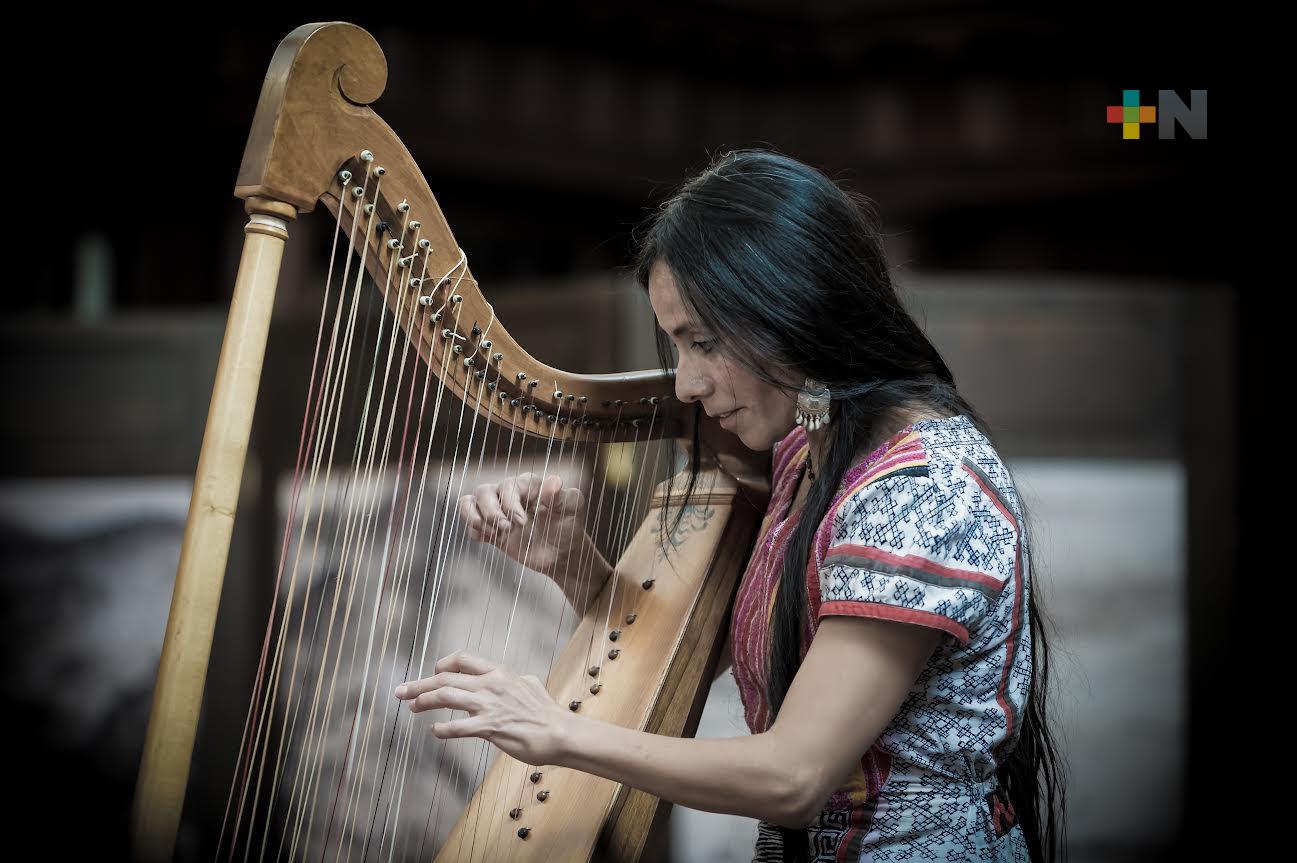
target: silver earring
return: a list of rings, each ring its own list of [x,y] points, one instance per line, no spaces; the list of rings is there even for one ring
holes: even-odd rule
[[[813,431],[830,423],[830,414],[831,392],[826,385],[808,377],[803,388],[798,392],[796,422],[806,427],[808,431]]]

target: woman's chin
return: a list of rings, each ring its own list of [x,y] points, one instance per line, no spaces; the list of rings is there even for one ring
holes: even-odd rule
[[[747,449],[755,451],[769,451],[780,438],[771,438],[768,434],[748,429],[740,429],[733,432]]]
[[[741,428],[729,430],[731,434],[739,440],[746,449],[756,450],[758,448],[753,446],[751,439],[751,435],[744,429]]]

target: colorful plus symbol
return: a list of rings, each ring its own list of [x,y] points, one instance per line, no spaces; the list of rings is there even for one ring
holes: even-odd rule
[[[1140,139],[1140,125],[1156,122],[1156,106],[1140,106],[1139,90],[1123,90],[1123,104],[1107,106],[1107,123],[1119,123],[1123,125],[1123,139]]]

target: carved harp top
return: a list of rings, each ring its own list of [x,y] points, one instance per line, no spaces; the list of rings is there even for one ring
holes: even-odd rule
[[[394,283],[385,296],[393,308],[399,303],[402,283],[407,305],[419,296],[431,296],[436,307],[448,305],[440,320],[430,320],[414,340],[426,360],[448,326],[453,305],[460,321],[484,329],[493,321],[488,338],[470,336],[462,345],[459,368],[449,367],[442,381],[484,414],[488,412],[472,391],[470,370],[500,376],[496,397],[527,410],[507,411],[492,421],[516,424],[519,431],[550,438],[550,422],[559,422],[556,439],[572,436],[573,422],[561,423],[562,415],[576,411],[590,427],[606,426],[609,440],[681,436],[680,427],[668,428],[660,406],[672,397],[671,376],[657,370],[605,375],[576,374],[552,367],[533,357],[513,339],[481,292],[422,173],[393,130],[368,106],[382,94],[387,78],[386,60],[370,34],[348,23],[306,24],[293,31],[278,47],[263,86],[235,190],[237,197],[285,202],[306,214],[321,200],[349,231],[359,210],[364,223],[388,225],[388,230],[364,232],[368,249],[366,265],[377,284]],[[368,178],[378,194],[360,195],[367,174],[382,173]],[[349,193],[343,193],[342,170],[350,173]],[[403,273],[391,266],[394,259],[408,260]],[[374,204],[374,213],[362,212],[365,204]]]
[[[692,735],[724,637],[730,602],[765,501],[767,456],[750,454],[711,422],[694,429],[691,418],[671,409],[673,375],[656,370],[600,375],[568,373],[532,357],[509,333],[480,289],[423,175],[392,129],[370,107],[387,84],[386,59],[370,34],[348,23],[299,26],[277,48],[263,86],[235,189],[250,216],[200,456],[158,675],[133,815],[136,856],[148,860],[170,859],[179,825],[282,250],[292,220],[323,202],[432,377],[487,425],[512,437],[516,432],[559,446],[671,439],[701,442],[699,481],[687,512],[688,542],[659,532],[662,513],[681,516],[676,482],[657,486],[642,525],[618,528],[613,574],[595,592],[589,611],[548,667],[547,688],[558,701],[608,721],[661,734]],[[327,735],[340,735],[347,746],[342,775],[349,779],[378,762],[350,758],[362,746],[412,747],[409,714],[399,724],[388,703],[366,691],[338,711],[346,728],[324,728],[331,708],[322,705],[321,685],[294,687],[290,640],[306,619],[287,534],[221,835],[220,853],[275,846],[290,856],[363,853],[372,837],[385,856],[412,854],[444,860],[640,859],[669,806],[639,791],[581,772],[496,758],[440,848],[423,849],[388,830],[389,812],[428,789],[416,766],[363,801],[342,782],[285,767]],[[383,558],[382,588],[415,577],[400,550]],[[393,664],[377,661],[357,671],[376,694],[389,685]],[[312,844],[310,824],[328,825],[323,847]],[[443,538],[454,519],[440,513]],[[446,575],[439,553],[436,584]]]

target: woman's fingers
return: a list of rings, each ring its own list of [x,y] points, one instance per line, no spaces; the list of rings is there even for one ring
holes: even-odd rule
[[[429,677],[399,685],[394,693],[398,699],[411,702],[410,709],[416,713],[434,709],[445,708],[475,712],[482,707],[482,689],[491,679],[485,675],[498,667],[496,663],[461,651],[444,658],[437,663],[436,673]]]
[[[420,695],[413,700],[410,705],[411,712],[416,713],[437,709],[463,710],[471,714],[479,711],[482,706],[482,698],[478,693],[451,686],[444,686]]]
[[[568,514],[576,511],[573,507],[581,501],[580,491],[574,488],[564,489],[563,478],[555,473],[543,476],[532,473],[526,473],[517,477],[517,486],[520,496],[520,503],[526,511],[534,510],[538,504],[553,512]]]
[[[512,757],[527,764],[552,764],[556,745],[566,734],[568,711],[558,705],[535,675],[519,676],[503,666],[464,651],[458,651],[437,661],[433,676],[397,686],[396,697],[409,701],[412,713],[441,709],[464,711],[469,715],[432,724],[432,733],[441,738],[476,737],[489,740]]]
[[[461,519],[475,538],[480,538],[483,526],[483,520],[479,514],[477,505],[473,495],[462,495],[458,502],[458,509]]]
[[[543,507],[549,514],[566,516],[578,514],[583,506],[583,497],[578,488],[563,488],[563,480],[558,474],[543,476],[533,473],[525,473],[497,484],[481,484],[471,493],[460,498],[458,506],[461,518],[473,540],[493,542],[498,545],[514,526],[527,525],[527,513]]]
[[[555,499],[562,493],[563,485],[561,477],[554,475],[548,475],[536,482],[536,497],[540,504],[551,509],[555,509]]]
[[[520,525],[526,522],[525,506],[521,497],[521,486],[523,479],[529,475],[525,474],[517,478],[506,480],[499,485],[499,506],[507,518]]]
[[[416,681],[404,683],[398,686],[395,691],[396,698],[403,700],[412,700],[423,694],[445,686],[450,686],[469,691],[475,691],[480,687],[483,680],[483,676],[451,671],[443,671]]]
[[[488,731],[488,724],[483,720],[473,716],[468,716],[445,722],[432,723],[431,730],[435,737],[446,739],[469,737],[485,737]]]
[[[440,659],[435,665],[433,675],[419,680],[405,682],[395,688],[394,696],[402,700],[418,699],[426,694],[448,688],[472,692],[478,691],[492,679],[483,677],[500,667],[497,663],[461,650]]]
[[[563,490],[561,494],[557,496],[555,511],[563,515],[574,515],[581,512],[583,505],[583,496],[581,492],[578,488],[569,488]]]
[[[497,532],[508,528],[509,524],[508,516],[502,510],[498,487],[490,484],[484,484],[477,487],[472,497],[478,514],[481,518],[483,523],[482,531],[485,535],[490,536]]]
[[[438,673],[449,671],[478,675],[485,674],[499,667],[496,663],[463,650],[459,650],[438,660],[433,670]]]
[[[536,510],[538,501],[543,503],[542,496],[543,481],[541,476],[531,472],[521,474],[516,478],[515,485],[518,495],[518,501],[524,517],[518,523],[525,524],[525,514]]]

